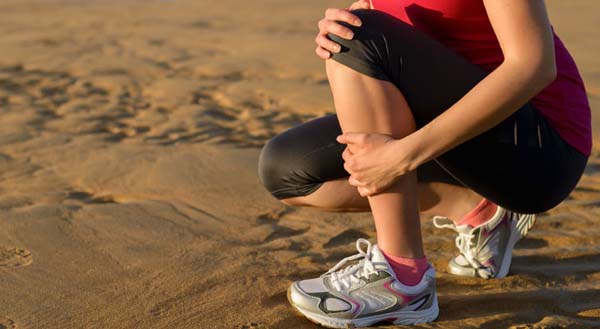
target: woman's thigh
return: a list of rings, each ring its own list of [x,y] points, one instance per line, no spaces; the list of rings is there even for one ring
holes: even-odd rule
[[[524,213],[538,213],[551,209],[567,197],[579,180],[587,162],[587,157],[566,143],[533,106],[527,105],[516,112],[496,127],[454,148],[434,160],[463,184],[486,198],[508,209]]]

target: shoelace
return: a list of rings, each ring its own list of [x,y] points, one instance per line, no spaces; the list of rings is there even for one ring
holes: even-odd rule
[[[372,245],[367,239],[359,238],[356,242],[356,247],[359,253],[348,257],[344,258],[328,271],[320,276],[322,277],[330,275],[330,281],[334,288],[339,291],[350,288],[353,283],[358,283],[361,277],[367,277],[372,273],[378,273],[371,261],[372,252]],[[340,270],[347,262],[358,259],[362,258],[358,263],[347,267],[342,270]],[[362,248],[360,244],[366,244],[367,248],[365,252]]]
[[[467,232],[462,232],[458,230],[456,226],[449,218],[441,216],[434,216],[433,219],[434,227],[444,229],[446,228],[455,231],[458,235],[455,240],[455,245],[466,260],[478,273],[482,278],[488,278],[492,276],[493,272],[491,268],[483,265],[475,258],[476,254],[474,254],[475,237],[474,233],[475,229],[472,229]],[[444,220],[448,222],[447,224],[440,224],[438,220]]]

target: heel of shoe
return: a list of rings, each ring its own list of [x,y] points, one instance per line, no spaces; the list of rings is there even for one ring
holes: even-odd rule
[[[536,215],[534,214],[525,214],[527,215],[523,215],[522,214],[523,218],[521,218],[517,221],[516,228],[520,234],[520,238],[524,238],[528,233],[536,222]]]
[[[435,321],[439,315],[439,306],[438,301],[437,294],[438,293],[434,292],[432,297],[433,301],[429,308],[418,311],[411,311],[405,313],[394,321],[392,323],[396,325],[410,325],[423,323],[427,323]]]

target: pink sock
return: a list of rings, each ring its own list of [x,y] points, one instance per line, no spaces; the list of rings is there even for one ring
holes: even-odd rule
[[[426,257],[418,258],[408,258],[391,255],[381,250],[396,275],[398,280],[404,285],[413,286],[420,282],[426,270],[428,269],[429,265]]]
[[[456,225],[463,225],[467,224],[473,227],[478,226],[487,221],[493,217],[497,210],[497,205],[488,200],[484,198],[480,203],[460,220]]]

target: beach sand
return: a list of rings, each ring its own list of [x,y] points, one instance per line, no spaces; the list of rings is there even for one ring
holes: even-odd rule
[[[286,299],[286,287],[294,280],[318,276],[343,257],[355,253],[354,240],[359,237],[376,238],[369,213],[330,213],[284,206],[263,189],[257,177],[257,159],[261,146],[272,136],[296,124],[334,111],[322,61],[313,54],[316,25],[326,7],[345,5],[334,1],[223,0],[219,1],[147,1],[3,0],[0,4],[0,266],[0,328],[315,328],[313,324],[293,312]],[[584,176],[571,196],[555,209],[541,215],[529,237],[518,245],[509,278],[489,281],[450,276],[444,268],[455,252],[452,233],[434,230],[429,218],[423,218],[426,251],[438,270],[438,286],[441,314],[435,323],[420,326],[427,328],[512,327],[519,328],[600,327],[600,148],[596,147]],[[576,59],[586,83],[593,109],[600,109],[600,53],[597,0],[547,1],[553,24]],[[598,137],[599,119],[594,111],[594,128]]]

